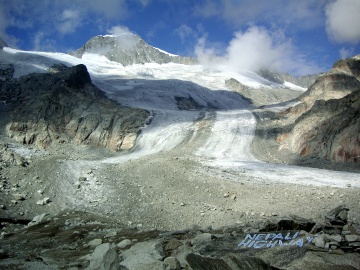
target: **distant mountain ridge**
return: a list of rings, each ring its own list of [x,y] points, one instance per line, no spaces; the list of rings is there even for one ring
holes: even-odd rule
[[[315,81],[318,76],[323,75],[320,73],[321,74],[304,75],[306,76],[296,77],[295,76],[285,73],[280,73],[272,71],[268,69],[263,68],[257,71],[257,73],[262,77],[270,81],[281,84],[285,82],[286,81],[305,88],[309,88]]]
[[[197,60],[194,58],[175,55],[165,52],[146,43],[140,36],[129,33],[125,33],[117,36],[114,35],[96,36],[87,41],[86,44],[77,50],[69,53],[69,54],[82,59],[83,53],[91,53],[103,55],[110,60],[121,64],[125,66],[136,64],[155,63],[162,64],[167,63],[192,64],[196,64]]]

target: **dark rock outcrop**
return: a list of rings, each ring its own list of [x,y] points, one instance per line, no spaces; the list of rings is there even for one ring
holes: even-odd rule
[[[12,64],[0,64],[0,81],[11,80],[13,77],[15,71],[14,69],[14,65]]]
[[[146,110],[123,107],[108,99],[103,92],[93,85],[89,74],[83,64],[69,68],[63,67],[55,67],[52,74],[31,74],[16,80],[7,80],[0,83],[0,96],[2,100],[11,105],[11,119],[6,128],[8,135],[17,141],[27,144],[34,144],[42,148],[46,148],[53,142],[73,142],[79,144],[86,144],[103,147],[116,151],[131,148],[134,144],[139,129],[144,123],[149,114]]]
[[[164,63],[169,63],[192,64],[196,63],[196,59],[188,57],[183,57],[169,54],[147,44],[140,36],[129,33],[125,33],[118,36],[96,36],[92,38],[83,46],[74,52],[70,52],[70,54],[81,59],[84,53],[90,53],[102,55],[112,61],[120,63],[125,66],[134,64],[155,63],[163,64]]]
[[[360,82],[359,80],[360,60],[359,56],[345,60],[341,60],[336,63],[331,71],[317,78],[316,82],[302,95],[299,98],[301,103],[287,110],[280,115],[289,119],[293,119],[294,123],[289,131],[284,131],[278,136],[277,140],[280,144],[280,149],[287,148],[303,157],[310,157],[338,162],[345,162],[360,163]]]

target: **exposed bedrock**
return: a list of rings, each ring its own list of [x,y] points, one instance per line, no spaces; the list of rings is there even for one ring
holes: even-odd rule
[[[299,97],[301,103],[279,114],[280,117],[285,117],[288,128],[283,128],[277,137],[277,141],[280,145],[280,150],[286,148],[303,157],[313,157],[338,162],[349,162],[360,163],[360,82],[359,80],[360,60],[359,56],[339,61],[335,64],[333,69],[327,73],[319,77],[316,81],[304,94]]]
[[[9,136],[16,140],[25,144],[33,144],[41,148],[45,148],[55,141],[62,143],[71,141],[77,144],[86,144],[96,146],[105,147],[113,151],[132,148],[140,128],[145,122],[149,114],[147,111],[122,106],[107,98],[104,93],[92,84],[87,68],[83,64],[69,68],[64,66],[52,68],[52,74],[31,74],[16,80],[8,78],[0,83],[0,99],[11,105],[11,112],[10,121],[6,126],[6,130]]]

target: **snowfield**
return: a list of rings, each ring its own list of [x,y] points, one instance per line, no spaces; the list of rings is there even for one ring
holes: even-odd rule
[[[28,52],[7,48],[0,52],[1,63],[13,63],[15,68],[15,78],[34,72],[44,72],[55,63],[63,63],[67,65],[85,64],[95,85],[106,92],[108,96],[124,105],[143,108],[151,112],[152,119],[149,125],[143,129],[134,148],[128,153],[107,159],[99,160],[99,163],[119,163],[147,156],[155,155],[160,152],[174,151],[187,156],[203,164],[212,168],[209,173],[218,174],[222,170],[230,170],[236,174],[244,176],[263,183],[285,183],[305,185],[343,187],[349,184],[353,187],[360,187],[359,174],[265,163],[256,159],[251,153],[251,143],[254,137],[256,125],[256,120],[248,103],[237,94],[228,90],[224,84],[227,79],[234,78],[246,86],[257,88],[285,87],[296,90],[306,90],[295,85],[288,83],[281,85],[265,80],[255,73],[249,72],[237,73],[211,69],[198,65],[190,66],[178,64],[154,64],[136,65],[125,67],[120,64],[110,61],[103,56],[87,53],[80,59],[60,53]],[[199,107],[192,110],[180,110],[176,102],[177,97],[194,100]]]

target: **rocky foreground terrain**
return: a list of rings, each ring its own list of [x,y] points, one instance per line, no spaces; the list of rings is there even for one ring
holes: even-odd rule
[[[215,269],[323,269],[359,269],[360,227],[347,224],[348,209],[340,205],[325,215],[324,225],[316,224],[312,221],[296,217],[266,221],[258,223],[228,226],[215,229],[211,227],[205,228],[196,227],[175,231],[141,230],[134,228],[126,228],[107,219],[98,220],[96,216],[74,211],[62,212],[55,216],[44,214],[37,216],[26,226],[11,223],[5,227],[1,235],[0,264],[3,269],[142,269]]]
[[[248,269],[338,269],[351,270],[360,268],[360,216],[359,193],[356,182],[337,181],[335,185],[317,185],[266,181],[250,175],[251,167],[244,167],[240,170],[226,169],[206,163],[195,157],[192,150],[202,145],[215,124],[213,108],[198,113],[203,116],[195,121],[197,137],[186,141],[172,151],[164,151],[131,159],[131,155],[121,162],[110,162],[121,154],[130,153],[143,127],[149,124],[150,114],[147,110],[127,107],[107,98],[104,92],[94,86],[84,64],[71,67],[54,65],[45,74],[31,74],[14,80],[13,65],[1,66],[0,97],[0,229],[0,269],[7,269]],[[254,102],[250,107],[257,115],[259,121],[252,147],[254,155],[266,161],[350,170],[359,173],[357,154],[359,129],[358,78],[357,58],[336,63],[333,70],[319,77],[306,93],[275,88],[265,96],[251,93]],[[181,111],[206,110],[192,99],[177,98],[175,102]],[[279,90],[288,96],[281,101],[300,97],[292,102],[274,105]],[[229,78],[228,88],[251,91]],[[280,170],[277,176],[296,168],[292,166],[288,171]],[[278,167],[268,167],[268,175]]]

